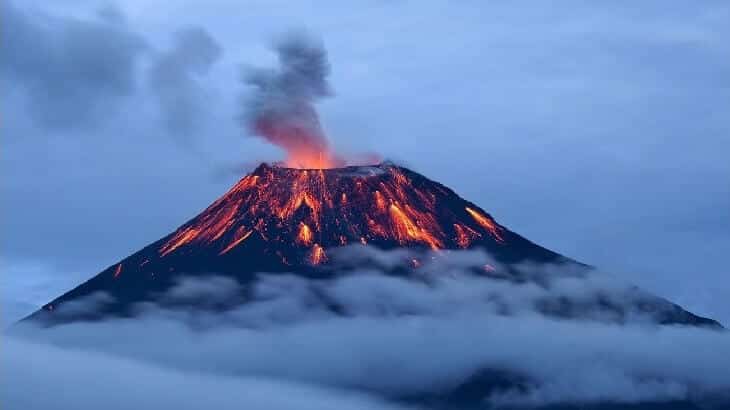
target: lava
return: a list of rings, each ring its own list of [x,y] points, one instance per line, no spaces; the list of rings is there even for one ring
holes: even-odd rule
[[[288,264],[294,263],[321,264],[327,262],[326,249],[354,243],[386,247],[411,246],[433,250],[468,248],[477,243],[504,243],[503,230],[491,217],[463,201],[461,207],[454,207],[455,194],[447,188],[403,169],[390,165],[320,169],[283,168],[264,164],[240,181],[220,199],[164,240],[157,250],[160,259],[192,247],[213,248],[219,257],[227,257],[230,251],[254,235],[269,252]]]
[[[301,245],[308,246],[312,244],[312,234],[311,230],[307,224],[300,222],[300,228],[299,233],[297,237],[297,240]]]
[[[466,226],[457,223],[453,225],[456,232],[456,242],[460,248],[467,248],[474,240],[480,236],[478,232]]]
[[[181,246],[190,242],[198,236],[199,230],[195,228],[191,227],[180,232],[174,236],[172,240],[166,243],[160,250],[161,256],[164,256],[172,252]]]
[[[253,230],[249,230],[241,236],[239,238],[235,239],[220,252],[219,255],[222,255],[228,252],[235,247],[248,238],[253,232]]]
[[[503,242],[503,239],[500,234],[497,226],[495,222],[488,217],[481,214],[477,211],[469,207],[465,207],[466,211],[483,227],[489,231],[496,240]]]
[[[389,209],[393,222],[395,236],[401,244],[407,243],[410,241],[421,241],[427,243],[433,249],[437,249],[441,247],[439,241],[429,232],[420,228],[395,204],[391,204]]]
[[[327,259],[326,254],[323,248],[318,244],[314,244],[311,251],[309,260],[312,265],[317,265],[326,261]]]

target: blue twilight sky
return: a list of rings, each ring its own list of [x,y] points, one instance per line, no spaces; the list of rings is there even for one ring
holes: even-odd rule
[[[322,39],[328,51],[335,95],[319,104],[324,127],[339,152],[377,152],[449,186],[493,214],[500,223],[542,245],[621,276],[694,311],[730,323],[730,160],[730,2],[718,1],[513,2],[485,1],[283,1],[57,0],[2,1],[0,80],[2,91],[2,246],[0,250],[0,311],[6,324],[175,228],[210,203],[258,161],[280,159],[283,153],[249,136],[236,120],[248,90],[239,79],[244,66],[271,66],[276,61],[269,47],[273,37],[294,28],[305,28]]]

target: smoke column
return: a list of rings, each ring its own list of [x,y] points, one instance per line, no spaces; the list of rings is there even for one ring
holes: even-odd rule
[[[302,33],[291,33],[277,40],[273,47],[278,56],[279,67],[272,69],[247,69],[244,73],[244,82],[254,88],[253,95],[245,101],[242,116],[243,121],[252,133],[287,151],[286,165],[291,167],[308,168],[325,168],[341,166],[343,162],[332,155],[328,141],[321,126],[314,104],[319,100],[331,95],[331,89],[327,81],[330,70],[326,51],[321,43]]]

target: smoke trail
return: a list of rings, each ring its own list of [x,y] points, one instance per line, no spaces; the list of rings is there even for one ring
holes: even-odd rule
[[[332,156],[327,139],[321,125],[313,103],[332,94],[327,79],[331,69],[322,43],[302,32],[287,34],[274,44],[274,50],[278,55],[279,67],[274,69],[247,69],[244,73],[243,81],[254,88],[254,94],[244,102],[242,120],[252,133],[286,150],[287,154],[286,165],[297,167],[320,168],[336,166],[340,161]]]

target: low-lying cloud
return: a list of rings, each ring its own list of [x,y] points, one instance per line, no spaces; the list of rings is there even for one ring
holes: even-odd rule
[[[418,406],[428,406],[440,400],[458,401],[464,386],[489,371],[494,372],[493,383],[480,385],[476,400],[488,409],[501,406],[535,407],[552,404],[665,402],[719,397],[730,389],[730,337],[725,331],[685,326],[656,325],[656,312],[673,305],[599,272],[586,273],[559,266],[513,267],[523,273],[519,280],[473,274],[489,256],[472,252],[455,252],[423,265],[411,279],[386,274],[391,269],[372,267],[332,279],[309,279],[290,274],[263,274],[250,286],[223,277],[183,279],[156,304],[139,305],[137,318],[74,323],[44,329],[28,326],[19,327],[6,346],[3,370],[18,377],[7,377],[5,400],[9,408],[32,408],[41,385],[47,401],[80,409],[104,402],[101,392],[111,392],[112,401],[140,408],[177,406],[192,409],[206,397],[214,397],[221,409],[239,402],[267,408],[322,408],[327,401],[340,408],[375,408],[404,405],[415,399]],[[391,268],[407,254],[350,249],[348,258],[361,251],[361,257]],[[230,305],[237,295],[245,295],[246,304]],[[93,375],[115,374],[107,380]],[[106,299],[96,296],[90,302],[99,303]]]

